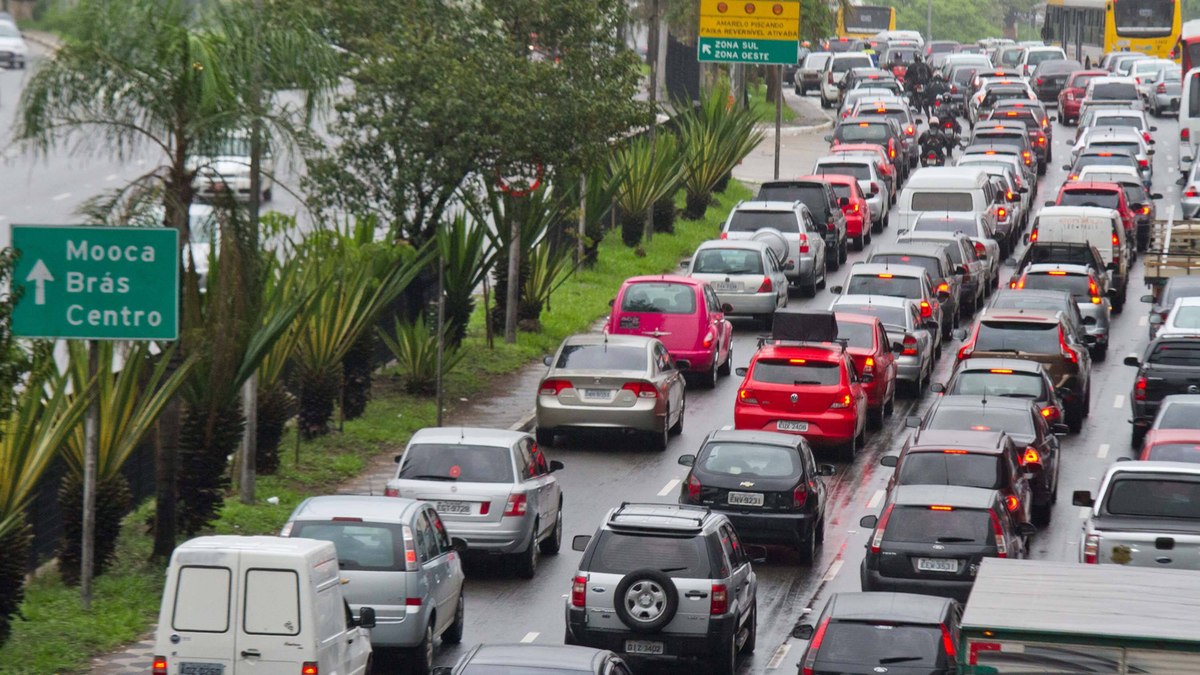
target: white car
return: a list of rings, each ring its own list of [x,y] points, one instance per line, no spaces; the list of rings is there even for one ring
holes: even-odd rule
[[[1180,69],[1177,63],[1168,59],[1142,59],[1134,62],[1129,75],[1134,79],[1139,93],[1144,103],[1148,105],[1153,92],[1153,85],[1160,72],[1168,68]]]
[[[1059,47],[1031,46],[1024,50],[1017,67],[1022,70],[1024,76],[1029,77],[1041,62],[1051,60],[1066,60],[1067,58],[1063,49]]]
[[[1185,178],[1180,181],[1183,185],[1180,194],[1181,217],[1185,219],[1194,219],[1200,216],[1200,163],[1193,163]]]
[[[1037,96],[1032,87],[1027,81],[1010,78],[997,78],[983,81],[978,91],[969,99],[968,104],[967,116],[972,126],[980,121],[980,110],[983,100],[991,89],[997,87],[1018,87],[1024,89],[1029,101],[1038,101]]]
[[[954,166],[974,167],[982,169],[992,174],[995,170],[1006,170],[1014,180],[1021,198],[1019,203],[1022,216],[1026,223],[1032,214],[1032,202],[1035,190],[1030,188],[1025,182],[1025,171],[1023,163],[1016,156],[1006,155],[996,155],[974,154],[960,157]]]
[[[231,194],[235,200],[244,201],[250,198],[250,141],[248,133],[235,133],[212,148],[198,152],[188,159],[187,167],[194,172],[193,188],[198,198],[211,201],[225,194]],[[274,173],[274,164],[269,151],[264,148],[261,163],[261,196],[263,201],[271,201],[273,183],[271,177]]]
[[[836,53],[826,62],[820,83],[820,89],[821,107],[826,108],[832,108],[836,106],[842,95],[839,85],[843,82],[850,69],[861,67],[873,67],[874,63],[869,55],[863,52],[843,52]]]
[[[9,21],[0,20],[0,63],[11,69],[15,68],[26,69],[29,48],[16,24]]]
[[[1159,314],[1151,313],[1150,318],[1150,324],[1161,322],[1158,336],[1177,335],[1200,336],[1200,297],[1180,297],[1176,301],[1164,321]]]
[[[1144,181],[1149,185],[1153,172],[1151,158],[1155,153],[1138,129],[1127,127],[1090,127],[1079,139],[1072,148],[1070,164],[1074,164],[1080,154],[1086,151],[1127,151],[1136,158]]]

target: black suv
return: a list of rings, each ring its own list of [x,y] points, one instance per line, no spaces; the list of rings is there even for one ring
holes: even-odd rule
[[[963,608],[956,600],[927,595],[879,592],[843,593],[831,596],[816,624],[803,624],[796,627],[792,636],[810,641],[800,665],[804,673],[871,673],[886,672],[895,675],[954,675],[957,671],[956,646],[958,642]]]
[[[820,180],[768,181],[761,186],[755,201],[802,202],[808,207],[814,222],[825,234],[827,267],[836,270],[848,257],[848,246],[847,227],[844,212],[831,184]]]
[[[1138,368],[1130,398],[1133,416],[1131,442],[1133,446],[1140,448],[1144,437],[1153,422],[1163,398],[1173,394],[1191,394],[1200,390],[1200,336],[1168,336],[1155,337],[1146,347],[1142,357],[1128,356],[1123,363]]]
[[[609,512],[594,536],[575,536],[572,548],[584,552],[566,606],[566,643],[610,650],[628,656],[653,660],[697,659],[723,675],[734,675],[739,652],[751,653],[755,648],[757,579],[746,551],[727,516],[696,506],[625,503]]]
[[[880,517],[866,516],[859,521],[862,528],[874,528],[860,569],[862,590],[908,592],[951,597],[965,603],[982,559],[986,557],[1026,558],[1026,537],[1034,531],[1034,525],[1016,522],[1008,511],[999,491],[959,486],[911,485],[898,487]]]
[[[834,475],[835,469],[831,464],[816,464],[809,443],[801,435],[745,430],[717,430],[708,435],[697,454],[680,455],[679,464],[692,467],[680,489],[679,503],[706,506],[725,514],[745,541],[768,544],[782,544],[796,548],[806,564],[815,561],[817,549],[824,537],[824,517],[826,505],[826,489],[821,477]]]

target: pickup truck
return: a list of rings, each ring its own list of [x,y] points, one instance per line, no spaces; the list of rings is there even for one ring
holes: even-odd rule
[[[1145,270],[1144,274],[1145,282],[1151,289],[1155,300],[1168,278],[1179,276],[1200,275],[1200,220],[1176,220],[1171,218],[1166,220],[1156,219],[1150,223],[1150,238],[1144,257]]]
[[[1167,395],[1200,393],[1200,335],[1159,335],[1147,345],[1141,358],[1133,355],[1125,357],[1124,364],[1138,368],[1130,395],[1132,418],[1131,445],[1139,449],[1146,432],[1152,424],[1161,402]]]
[[[1108,469],[1095,498],[1086,490],[1072,493],[1075,506],[1091,507],[1091,513],[1084,523],[1080,544],[1080,561],[1086,564],[1112,564],[1160,569],[1200,570],[1200,465],[1193,463],[1146,461],[1118,461]]]

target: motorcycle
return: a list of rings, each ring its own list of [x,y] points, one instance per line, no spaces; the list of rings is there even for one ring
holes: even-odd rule
[[[945,158],[944,151],[937,151],[932,150],[924,152],[921,159],[921,163],[923,167],[940,167],[945,166],[946,159]]]

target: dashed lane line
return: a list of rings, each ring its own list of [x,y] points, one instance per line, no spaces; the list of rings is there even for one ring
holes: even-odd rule
[[[660,490],[657,494],[657,496],[662,497],[668,496],[676,487],[681,482],[677,479],[672,479],[666,484],[664,488]]]
[[[1142,315],[1138,320],[1139,327],[1146,327],[1148,324],[1148,315]]]
[[[886,491],[882,489],[878,489],[873,495],[867,504],[867,509],[874,509],[880,504],[884,497],[886,493]]]
[[[1110,444],[1105,443],[1099,446],[1097,454],[1098,458],[1102,459],[1106,458],[1109,452],[1110,448]]]
[[[779,668],[790,649],[790,643],[784,643],[779,646],[770,659],[766,667],[767,670],[774,670]]]
[[[844,563],[843,559],[839,558],[832,563],[821,581],[826,582],[830,582],[835,578],[840,571]]]
[[[1114,403],[1113,407],[1120,410],[1124,405],[1125,399],[1124,395],[1117,394],[1114,399]]]
[[[519,641],[522,643],[531,643],[535,641],[540,634],[539,632],[529,632]]]
[[[61,201],[70,197],[72,192],[64,192],[59,194],[52,197],[52,201]]]

